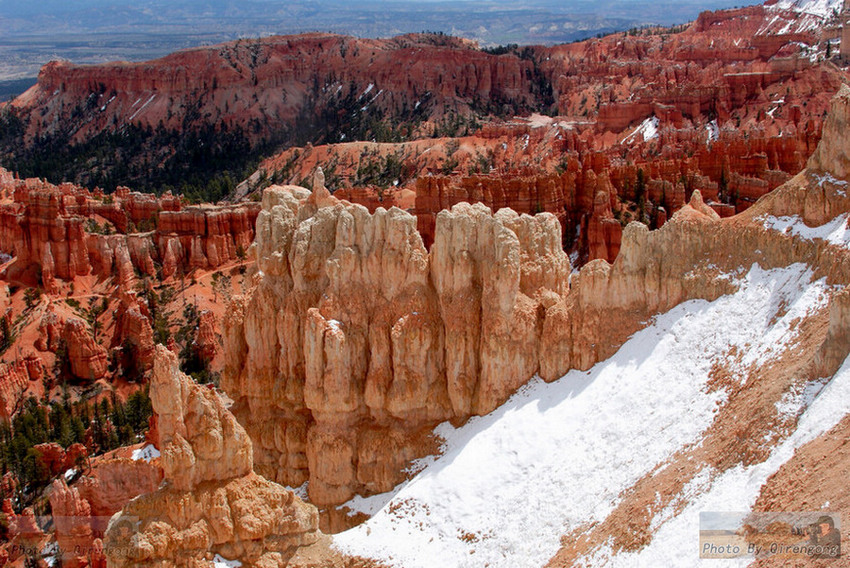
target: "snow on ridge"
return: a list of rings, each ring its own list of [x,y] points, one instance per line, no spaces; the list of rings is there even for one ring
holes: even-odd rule
[[[823,18],[829,18],[835,9],[840,13],[843,8],[843,0],[780,0],[773,6],[776,8],[790,10],[813,15]]]
[[[763,349],[762,339],[779,329],[770,343],[790,341],[792,336],[782,332],[784,317],[774,318],[783,304],[792,318],[810,312],[823,302],[817,290],[824,282],[811,283],[811,269],[797,263],[784,269],[764,270],[755,265],[738,281],[739,291],[711,302],[699,300],[688,301],[655,318],[650,326],[634,334],[615,355],[586,371],[572,371],[550,385],[536,378],[490,415],[474,418],[459,429],[444,424],[436,431],[446,440],[443,453],[397,492],[370,521],[334,537],[335,546],[348,553],[377,559],[395,567],[534,567],[544,565],[560,547],[560,537],[578,526],[604,519],[618,504],[622,492],[682,448],[699,442],[726,396],[726,391],[705,389],[713,363],[725,360],[731,347]],[[712,483],[705,475],[693,489],[695,498]],[[670,512],[670,523],[661,518],[659,532],[678,522]],[[682,535],[697,550],[693,530]]]
[[[148,444],[143,447],[135,449],[132,453],[131,458],[136,461],[143,460],[147,462],[151,461],[155,458],[161,457],[160,453],[153,444]]]
[[[850,215],[845,213],[818,227],[808,227],[799,216],[763,216],[761,220],[765,228],[776,230],[783,233],[808,240],[820,239],[835,245],[850,249],[850,228],[848,228],[848,222]]]
[[[775,15],[759,29],[756,35],[805,33],[819,28],[836,13],[840,13],[843,8],[843,0],[780,0],[775,4],[766,8],[774,11]],[[811,60],[816,61],[816,56]]]

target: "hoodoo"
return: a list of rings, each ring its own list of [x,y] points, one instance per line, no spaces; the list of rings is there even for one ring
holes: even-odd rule
[[[311,500],[322,508],[342,504],[356,494],[388,491],[401,481],[411,460],[434,450],[430,429],[444,420],[460,421],[493,410],[535,373],[552,366],[540,340],[549,307],[560,301],[568,286],[570,263],[561,247],[560,227],[554,215],[521,216],[507,209],[494,214],[482,205],[460,204],[438,215],[435,242],[429,254],[417,230],[415,217],[396,208],[369,213],[366,208],[330,198],[320,207],[305,190],[295,187],[273,187],[265,190],[254,251],[259,269],[256,284],[247,296],[236,299],[224,323],[226,362],[222,386],[236,402],[232,410],[254,440],[258,472],[293,487],[307,481]]]
[[[290,491],[253,473],[252,445],[244,429],[235,421],[217,392],[197,384],[180,372],[176,356],[160,345],[156,351],[151,388],[151,399],[158,418],[158,440],[165,483],[156,491],[133,500],[111,519],[104,541],[104,549],[110,567],[164,566],[186,566],[212,559],[215,553],[226,559],[245,561],[261,567],[283,566],[299,547],[313,545],[318,539],[318,516],[314,507],[304,503]]]

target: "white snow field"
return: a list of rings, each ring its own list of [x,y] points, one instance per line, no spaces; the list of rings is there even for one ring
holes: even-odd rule
[[[160,452],[156,448],[153,444],[147,444],[140,448],[134,449],[130,458],[136,461],[142,460],[149,462],[153,459],[161,456]]]
[[[658,137],[658,128],[660,124],[660,120],[656,116],[652,116],[645,119],[628,137],[623,140],[623,144],[629,144],[638,141],[640,136],[640,141],[646,142]]]
[[[784,269],[764,270],[755,265],[737,280],[740,291],[713,301],[689,301],[656,318],[647,328],[634,334],[614,356],[585,372],[573,371],[551,384],[535,379],[492,414],[472,420],[458,430],[443,424],[437,430],[445,439],[443,453],[393,494],[353,503],[364,507],[386,503],[368,522],[334,537],[336,547],[348,553],[374,558],[396,567],[536,567],[544,565],[559,549],[559,538],[584,523],[603,520],[618,503],[619,494],[681,448],[698,443],[726,396],[723,391],[705,392],[712,362],[725,359],[731,346],[748,349],[753,355],[779,349],[794,338],[796,327],[788,323],[827,305],[828,288],[823,281],[812,282],[810,269],[800,263]],[[812,403],[810,413],[821,407],[830,408],[828,419],[815,422],[805,417],[797,434],[774,452],[769,464],[725,473],[712,484],[710,472],[692,484],[694,503],[682,514],[663,523],[654,542],[638,556],[613,557],[603,549],[587,565],[622,564],[632,566],[681,565],[682,555],[698,564],[698,513],[705,506],[741,511],[749,507],[767,475],[790,457],[789,447],[802,443],[846,411],[850,402],[828,403],[838,396],[849,402],[850,371],[845,369]],[[653,562],[667,552],[668,543],[679,546],[676,564]]]

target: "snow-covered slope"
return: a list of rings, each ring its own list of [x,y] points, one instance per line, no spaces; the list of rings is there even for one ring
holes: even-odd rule
[[[775,15],[762,26],[757,35],[782,34],[788,34],[810,32],[822,27],[824,23],[843,10],[843,0],[780,0],[775,4],[768,7]],[[787,15],[789,11],[796,14],[790,19]]]
[[[472,420],[459,430],[443,424],[438,431],[446,440],[443,453],[403,487],[365,524],[334,537],[336,546],[345,552],[375,558],[397,567],[534,567],[544,565],[560,549],[562,536],[580,527],[603,520],[613,511],[625,490],[684,448],[699,444],[728,396],[724,388],[708,388],[712,367],[719,363],[730,365],[755,364],[783,350],[799,334],[799,321],[826,307],[830,289],[822,280],[812,282],[811,270],[800,263],[783,269],[763,270],[756,265],[736,276],[739,291],[712,302],[689,301],[656,318],[648,327],[634,335],[615,355],[586,372],[572,371],[555,383],[531,382],[493,414]],[[751,505],[764,478],[783,463],[795,446],[835,423],[850,407],[850,369],[845,367],[809,408],[818,420],[816,427],[804,419],[802,427],[761,466],[731,470],[719,476],[699,476],[687,487],[696,501],[682,514],[670,513],[661,523],[654,541],[638,556],[614,556],[622,565],[651,566],[670,543],[689,537],[689,548],[672,551],[697,563],[696,524],[701,505],[725,506],[732,502],[736,511]],[[613,557],[603,548],[587,559],[590,565],[606,564]],[[747,352],[746,358],[733,360],[733,351]]]
[[[835,245],[850,248],[850,228],[848,228],[848,221],[850,215],[844,214],[819,227],[809,227],[797,216],[785,216],[781,217],[767,216],[763,219],[765,227],[806,239],[821,239]]]
[[[774,6],[777,8],[788,9],[825,18],[830,17],[835,11],[840,12],[843,7],[843,0],[779,0]]]
[[[646,119],[630,134],[623,140],[623,144],[630,144],[638,141],[645,142],[657,138],[660,121],[657,117],[651,116]]]
[[[787,440],[776,448],[765,462],[748,467],[738,466],[715,477],[708,467],[688,489],[689,505],[681,514],[673,515],[659,527],[650,545],[637,553],[614,555],[610,549],[603,548],[585,561],[587,566],[636,567],[650,566],[701,565],[734,568],[746,566],[752,562],[751,558],[700,561],[695,536],[699,529],[699,513],[706,511],[732,512],[749,510],[757,498],[760,488],[775,471],[792,458],[796,449],[813,440],[837,424],[850,410],[850,359],[848,359],[801,417],[797,429]],[[812,504],[816,511],[819,504]]]

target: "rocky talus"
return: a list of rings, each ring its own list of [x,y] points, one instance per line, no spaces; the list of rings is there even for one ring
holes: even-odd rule
[[[245,431],[236,421],[216,391],[197,384],[179,371],[177,356],[163,346],[157,346],[151,388],[152,404],[158,418],[158,443],[165,482],[158,490],[132,500],[111,520],[104,539],[104,550],[110,567],[173,566],[211,566],[215,553],[226,559],[242,561],[245,566],[270,567],[285,566],[298,549],[315,543],[320,536],[316,509],[304,503],[291,492],[253,473],[252,445]]]

